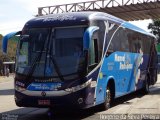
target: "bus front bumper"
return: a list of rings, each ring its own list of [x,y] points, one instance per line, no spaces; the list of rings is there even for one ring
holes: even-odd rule
[[[44,95],[40,96],[31,96],[27,95],[15,90],[15,101],[17,106],[22,107],[33,107],[46,108],[50,107],[55,108],[78,108],[82,109],[86,107],[87,107],[87,103],[86,99],[88,96],[86,90],[87,92],[87,88],[86,88],[84,89],[83,89],[79,91],[77,91],[73,93],[62,96],[42,96]],[[95,101],[91,102],[94,103],[94,102]],[[42,94],[44,94],[43,92]]]

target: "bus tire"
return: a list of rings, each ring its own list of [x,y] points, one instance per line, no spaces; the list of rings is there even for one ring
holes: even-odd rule
[[[146,79],[145,82],[144,87],[142,89],[142,94],[148,94],[149,92],[149,86],[148,79]],[[148,78],[148,77],[147,76],[147,78]]]

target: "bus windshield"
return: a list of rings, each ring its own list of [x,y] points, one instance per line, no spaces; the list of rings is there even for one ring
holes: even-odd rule
[[[85,66],[85,59],[83,53],[83,36],[85,28],[83,27],[73,27],[69,28],[65,27],[67,28],[33,28],[25,30],[22,35],[21,38],[17,52],[17,63],[16,72],[21,74],[28,75],[36,77],[52,77],[68,79],[74,79],[81,76]]]

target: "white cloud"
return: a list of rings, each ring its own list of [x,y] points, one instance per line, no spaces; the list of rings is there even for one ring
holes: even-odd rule
[[[11,32],[15,31],[19,31],[23,28],[23,24],[24,25],[26,21],[25,22],[18,20],[20,21],[15,21],[7,22],[3,23],[3,26],[1,23],[0,28],[0,34],[3,34],[4,35]]]

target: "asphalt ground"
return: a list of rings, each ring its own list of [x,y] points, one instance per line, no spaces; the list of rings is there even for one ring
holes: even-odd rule
[[[14,75],[10,75],[9,77],[0,77],[0,120],[121,120],[119,119],[126,120],[133,120],[137,119],[138,120],[142,120],[155,119],[160,120],[160,75],[158,76],[158,80],[156,84],[154,86],[150,86],[150,93],[146,95],[140,94],[139,91],[133,93],[119,98],[115,100],[115,101],[111,108],[105,111],[102,110],[98,107],[94,107],[89,109],[83,110],[63,110],[61,111],[51,110],[47,108],[32,108],[18,107],[15,105],[14,98],[14,89],[13,85],[14,81]]]

